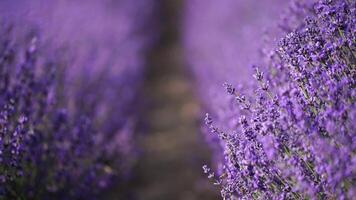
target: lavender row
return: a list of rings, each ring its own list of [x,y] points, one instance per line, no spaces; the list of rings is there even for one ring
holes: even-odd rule
[[[145,53],[152,40],[152,33],[150,29],[153,6],[152,2],[144,0],[96,1],[50,1],[34,0],[25,2],[13,1],[2,1],[0,5],[2,21],[0,43],[0,198],[9,199],[94,199],[115,184],[125,182],[130,174],[130,170],[137,156],[137,149],[135,145],[138,117],[138,97],[143,78],[145,61]]]
[[[218,2],[213,0],[204,1],[202,0],[194,0],[185,2],[185,8],[183,34],[183,40],[186,53],[186,60],[191,69],[196,81],[198,95],[206,110],[210,113],[214,113],[216,123],[224,123],[232,118],[236,114],[229,105],[231,101],[221,89],[221,85],[227,81],[234,84],[243,83],[249,84],[248,79],[252,73],[250,66],[256,59],[259,55],[258,49],[264,42],[263,34],[267,30],[278,20],[279,16],[278,11],[287,6],[286,1],[282,0],[278,1],[267,0],[262,2],[257,0],[223,0]],[[219,143],[217,136],[209,134],[205,134],[206,138],[212,145],[216,152],[215,159],[221,159],[220,146],[214,144]],[[278,36],[279,32],[275,31],[270,35]],[[220,168],[223,166],[216,166]]]
[[[355,87],[356,46],[355,41],[355,2],[344,0],[321,0],[313,4],[309,1],[303,4],[297,1],[289,7],[288,11],[279,24],[279,32],[284,35],[276,47],[270,44],[258,47],[263,56],[256,57],[254,71],[254,81],[246,81],[241,87],[239,78],[233,71],[241,69],[233,65],[221,76],[216,72],[222,69],[225,61],[223,56],[217,57],[221,52],[213,51],[204,58],[205,49],[214,41],[214,37],[200,43],[188,40],[188,50],[192,50],[196,53],[188,58],[199,81],[204,102],[211,114],[207,114],[205,120],[208,134],[215,139],[214,147],[218,146],[217,172],[204,165],[204,171],[220,188],[223,199],[352,199],[356,191],[354,187],[355,175],[355,126],[356,122]],[[222,77],[231,83],[224,84],[229,97],[217,93],[212,101],[205,88],[220,89],[201,79],[213,80]],[[195,29],[204,25],[188,23],[187,32],[189,38]],[[203,23],[202,19],[197,15],[196,23]],[[237,21],[236,16],[232,15],[227,19]],[[235,63],[241,62],[237,55]],[[230,40],[238,42],[240,38]],[[231,42],[225,48],[231,48]],[[215,67],[210,67],[212,63],[216,63]],[[201,32],[208,31],[202,28]],[[230,1],[228,7],[233,5]],[[195,6],[193,10],[201,7]],[[250,42],[255,40],[251,37]]]

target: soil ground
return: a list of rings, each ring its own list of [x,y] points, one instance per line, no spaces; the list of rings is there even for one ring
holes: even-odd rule
[[[159,10],[160,18],[161,35],[149,58],[150,65],[148,71],[144,94],[147,99],[148,108],[145,113],[145,119],[148,123],[148,127],[141,145],[144,153],[137,166],[137,184],[134,194],[138,200],[200,200],[219,199],[217,192],[217,188],[214,188],[202,171],[202,165],[206,164],[209,160],[209,150],[200,134],[199,121],[201,117],[199,105],[193,94],[193,88],[191,80],[187,72],[187,68],[184,64],[183,53],[179,35],[181,1],[173,0],[160,0],[160,6]]]

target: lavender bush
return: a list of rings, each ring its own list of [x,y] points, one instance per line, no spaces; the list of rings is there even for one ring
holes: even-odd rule
[[[211,133],[219,138],[220,148],[223,152],[223,157],[218,161],[222,169],[216,172],[204,165],[203,170],[221,189],[221,194],[224,199],[352,199],[355,195],[355,126],[356,122],[355,83],[356,48],[355,43],[355,1],[339,0],[320,0],[314,4],[294,4],[279,26],[286,34],[272,51],[263,50],[263,57],[257,62],[259,67],[254,67],[256,81],[244,87],[236,86],[236,81],[231,84],[224,84],[231,101],[228,112],[220,111],[212,105],[212,115],[206,114],[205,122]],[[195,62],[199,62],[200,57],[193,57]],[[305,16],[304,21],[299,21]]]
[[[183,40],[186,53],[186,58],[188,65],[190,65],[198,87],[199,96],[204,106],[209,113],[214,113],[215,119],[215,123],[225,122],[232,118],[236,113],[230,106],[231,99],[227,97],[221,87],[222,83],[228,80],[235,85],[241,82],[249,84],[248,77],[253,74],[249,67],[258,57],[258,49],[263,43],[265,39],[260,36],[276,22],[278,18],[278,11],[286,6],[286,1],[282,0],[275,1],[271,0],[226,0],[218,1],[210,0],[206,1],[200,0],[193,0],[185,3],[184,27],[183,32]],[[215,145],[219,140],[216,135],[209,134],[205,134],[206,138],[212,145],[216,152],[214,158],[217,160],[221,159],[221,149],[219,145]],[[274,31],[271,35],[276,37],[281,33]],[[216,160],[217,168],[223,167]],[[226,128],[234,128],[227,125]]]
[[[144,53],[151,37],[151,30],[145,31],[146,25],[150,23],[152,8],[150,2],[142,0],[130,1],[85,1],[50,1],[34,0],[20,3],[16,1],[2,1],[0,8],[7,8],[2,14],[3,22],[0,37],[0,199],[94,199],[113,184],[125,181],[136,155],[134,143],[137,120],[137,98],[143,75]]]

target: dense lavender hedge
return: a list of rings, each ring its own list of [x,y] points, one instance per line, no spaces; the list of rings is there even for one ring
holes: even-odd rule
[[[225,122],[231,118],[235,113],[229,106],[231,99],[227,97],[221,87],[224,82],[228,80],[235,85],[242,82],[248,83],[248,77],[253,74],[249,66],[259,57],[258,49],[264,42],[263,33],[276,23],[279,17],[279,11],[288,6],[285,0],[267,0],[263,1],[255,0],[226,0],[218,1],[210,0],[206,1],[202,0],[194,0],[190,1],[186,1],[185,6],[183,34],[183,41],[185,49],[186,60],[191,69],[192,73],[195,78],[198,89],[197,92],[204,106],[209,112],[213,112],[217,122]],[[205,134],[206,138],[212,144],[217,143],[218,138],[210,134]],[[276,37],[280,34],[277,30],[269,33]],[[214,144],[215,152],[219,152],[220,147]],[[216,153],[215,159],[220,159],[220,153]]]
[[[114,183],[125,181],[136,155],[136,149],[134,144],[137,120],[137,99],[144,71],[145,51],[152,35],[148,28],[151,21],[153,3],[145,0],[95,1],[50,1],[34,0],[25,2],[13,1],[1,1],[0,6],[2,21],[0,39],[0,199],[95,199],[97,195],[109,188]]]
[[[205,165],[204,171],[221,189],[223,199],[352,199],[355,195],[355,130],[356,118],[355,91],[356,44],[355,1],[339,0],[321,0],[313,4],[294,4],[280,25],[286,35],[281,39],[277,47],[271,47],[271,51],[263,50],[263,56],[256,61],[259,67],[254,67],[254,82],[242,87],[236,85],[238,77],[230,74],[224,76],[233,84],[225,84],[226,90],[230,97],[230,102],[219,96],[214,99],[217,105],[207,104],[212,114],[206,115],[205,122],[211,134],[217,136],[223,157],[217,162],[223,167],[216,173]],[[204,69],[197,64],[205,62],[199,53],[189,57],[199,79],[214,79],[215,73],[206,78],[203,71],[211,68]],[[223,58],[213,56],[216,64]],[[226,104],[225,110],[221,110],[221,104]],[[187,28],[195,29],[190,24]],[[236,20],[232,16],[229,20]]]

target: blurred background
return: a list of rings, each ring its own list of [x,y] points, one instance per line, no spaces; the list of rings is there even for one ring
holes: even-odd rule
[[[59,0],[51,2],[40,0],[25,1],[19,0],[10,1],[6,0],[0,2],[0,16],[12,20],[21,25],[30,27],[34,24],[41,30],[40,34],[55,48],[68,43],[70,48],[64,50],[69,52],[69,60],[74,60],[66,76],[68,86],[76,85],[76,89],[66,96],[76,99],[78,105],[92,97],[85,93],[74,94],[86,88],[87,92],[98,92],[104,89],[96,85],[97,75],[106,70],[110,79],[106,80],[112,87],[108,94],[115,94],[115,90],[125,90],[118,101],[131,101],[133,97],[126,97],[132,93],[126,91],[137,89],[136,87],[127,87],[123,86],[140,82],[141,72],[144,64],[144,76],[137,105],[120,103],[117,108],[131,106],[140,107],[134,111],[140,110],[140,133],[136,140],[138,158],[130,172],[129,178],[122,184],[117,185],[102,195],[101,199],[137,199],[141,200],[180,199],[188,200],[203,199],[219,199],[219,189],[213,185],[203,173],[202,166],[210,163],[210,149],[201,137],[200,132],[202,115],[200,105],[194,90],[192,73],[185,63],[182,39],[182,21],[184,4],[183,0],[156,0],[147,2],[140,0],[131,2],[125,0],[116,2],[111,0],[103,1],[63,1]],[[145,52],[141,50],[143,45],[137,42],[147,38],[142,37],[151,34],[153,39],[148,42],[149,46]],[[148,20],[143,24],[141,16],[150,16],[153,10],[152,20]],[[116,102],[105,101],[109,96],[103,96],[104,104],[111,104]],[[80,108],[78,112],[85,112],[89,108]],[[114,79],[119,80],[118,86],[114,86]],[[125,159],[131,160],[129,153]],[[109,86],[104,82],[103,87]]]

